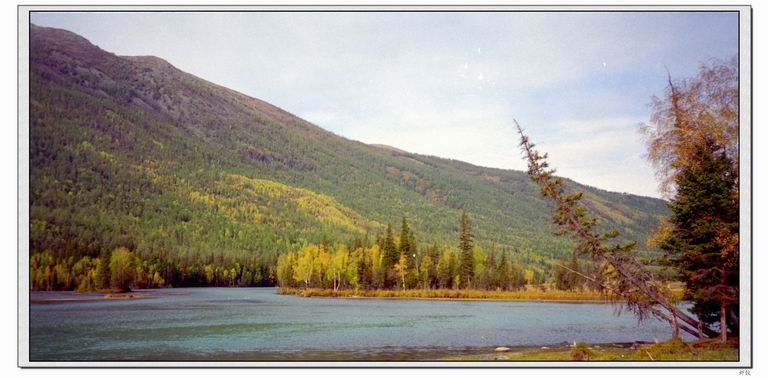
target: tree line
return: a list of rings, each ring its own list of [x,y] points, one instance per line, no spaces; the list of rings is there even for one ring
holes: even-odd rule
[[[275,285],[274,264],[257,259],[239,260],[210,256],[207,262],[188,263],[180,260],[172,260],[155,257],[145,257],[125,247],[119,247],[109,252],[103,253],[96,257],[84,256],[77,258],[73,256],[57,256],[48,250],[32,254],[30,258],[30,285],[32,290],[51,291],[55,290],[98,291],[126,291],[132,289],[173,287],[219,286],[226,287],[266,286]]]
[[[205,262],[174,261],[156,257],[146,257],[123,246],[95,257],[58,256],[47,249],[30,256],[30,283],[32,290],[67,290],[88,291],[195,286],[261,286],[278,284],[287,287],[347,289],[457,289],[462,288],[512,290],[520,289],[527,284],[542,284],[546,278],[537,272],[523,269],[513,258],[510,250],[492,245],[488,253],[474,243],[469,216],[463,212],[461,216],[457,248],[435,244],[419,247],[414,232],[404,217],[397,236],[390,225],[370,243],[367,237],[354,238],[348,243],[331,243],[324,238],[318,243],[308,243],[296,251],[279,255],[275,262],[243,261],[213,255]],[[557,274],[557,287],[561,289],[576,289],[578,281],[565,274]]]
[[[280,286],[295,288],[356,289],[459,289],[464,288],[514,290],[533,282],[542,282],[541,278],[531,271],[523,270],[512,258],[508,250],[496,251],[495,246],[486,254],[481,247],[474,244],[469,216],[463,211],[460,218],[457,248],[434,245],[419,247],[413,231],[404,217],[398,235],[394,234],[392,226],[388,225],[384,234],[377,237],[373,243],[357,238],[350,244],[308,244],[297,251],[281,255],[277,263],[277,281]]]

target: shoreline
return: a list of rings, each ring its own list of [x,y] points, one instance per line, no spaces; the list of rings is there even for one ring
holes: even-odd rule
[[[574,345],[566,342],[540,345],[504,346],[410,347],[369,347],[355,350],[345,349],[337,349],[309,348],[298,351],[275,350],[230,352],[215,352],[208,354],[177,355],[172,353],[159,357],[154,353],[151,359],[137,356],[134,361],[149,362],[157,360],[186,361],[193,362],[201,360],[219,362],[279,361],[284,362],[364,362],[368,361],[385,362],[503,362],[515,363],[536,362],[669,362],[677,361],[681,362],[706,361],[715,362],[737,362],[739,354],[737,337],[722,345],[715,339],[700,340],[685,342],[673,339],[661,342],[651,342],[647,341],[587,343],[581,342]]]
[[[213,287],[217,288],[229,288],[246,289],[261,288],[265,289],[272,288],[275,294],[310,298],[311,297],[348,299],[353,300],[402,300],[425,301],[503,302],[569,303],[574,304],[622,304],[623,300],[606,294],[594,291],[584,291],[540,290],[532,289],[512,291],[490,290],[448,290],[444,289],[422,290],[354,290],[346,289],[334,291],[330,289],[271,287]],[[136,300],[155,296],[151,293],[152,289],[137,289],[130,292],[100,292],[42,291],[29,291],[41,294],[47,292],[57,293],[71,292],[71,296],[63,297],[54,296],[50,297],[30,298],[30,304],[38,304],[68,302],[82,302],[106,300]],[[192,288],[209,288],[207,287],[188,287]],[[181,291],[185,288],[174,288]]]
[[[732,361],[736,363],[739,359],[738,338],[732,338],[724,344],[715,339],[708,339],[685,342],[679,339],[672,339],[661,342],[650,342],[642,341],[618,343],[579,343],[575,345],[544,345],[538,348],[533,346],[523,347],[508,347],[509,350],[475,354],[445,356],[442,360],[453,361],[507,361],[511,362],[552,361],[564,362],[579,361],[605,362],[650,361],[666,362],[673,361]]]
[[[89,292],[67,291],[30,291],[30,294],[37,293],[39,297],[35,298],[29,296],[29,304],[50,304],[74,302],[91,302],[115,300],[136,300],[146,298],[146,295],[140,290],[128,292]],[[60,296],[41,296],[40,293],[55,293],[59,294],[66,293],[66,297]]]
[[[335,291],[326,289],[302,289],[278,287],[275,294],[305,297],[313,297],[351,299],[411,300],[418,301],[471,301],[524,302],[559,303],[592,303],[601,304],[620,303],[622,299],[613,299],[601,293],[584,291],[578,292],[553,290],[547,291],[531,291],[527,290],[515,291],[467,290],[372,290],[339,290]]]
[[[365,296],[305,296],[289,294],[280,294],[282,295],[306,297],[336,298],[340,299],[359,300],[388,300],[397,301],[401,300],[422,301],[447,301],[470,302],[523,302],[546,303],[570,303],[577,304],[581,303],[600,304],[610,304],[619,302],[607,300],[568,300],[546,299],[524,299],[520,298],[516,299],[512,298],[507,299],[503,298],[457,298],[435,297],[387,297]]]

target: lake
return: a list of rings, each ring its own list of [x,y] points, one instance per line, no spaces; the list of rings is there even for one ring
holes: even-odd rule
[[[145,298],[124,300],[103,300],[99,294],[78,294],[71,292],[35,292],[30,294],[30,360],[35,361],[123,361],[136,360],[159,361],[213,360],[273,361],[278,360],[432,360],[451,355],[490,352],[496,347],[560,345],[580,341],[596,344],[620,342],[663,340],[671,337],[670,326],[653,318],[639,325],[631,313],[616,314],[616,306],[608,304],[499,301],[444,301],[372,299],[306,298],[275,294],[275,288],[185,288],[135,291]]]

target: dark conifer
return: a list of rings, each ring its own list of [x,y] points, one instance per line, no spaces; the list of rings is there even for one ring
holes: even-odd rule
[[[396,263],[399,258],[399,253],[396,245],[394,241],[393,233],[391,224],[388,224],[382,243],[382,247],[383,253],[384,264],[388,269],[392,269]]]
[[[734,165],[724,153],[714,153],[711,145],[698,147],[694,161],[698,163],[684,169],[676,179],[677,193],[670,206],[673,213],[670,219],[672,230],[668,237],[660,244],[666,255],[667,261],[677,268],[686,284],[686,294],[695,304],[692,310],[700,320],[708,324],[729,325],[733,332],[737,331],[738,320],[739,250],[738,243],[739,211],[738,198],[735,194]],[[727,328],[721,328],[721,338],[725,341]]]
[[[471,287],[472,283],[471,282],[474,276],[474,262],[472,253],[473,245],[473,236],[471,230],[470,220],[465,211],[462,211],[459,224],[459,237],[460,267],[461,283],[466,287]]]

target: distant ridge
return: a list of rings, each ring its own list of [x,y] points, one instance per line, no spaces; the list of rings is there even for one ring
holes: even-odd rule
[[[377,147],[385,150],[404,154],[408,154],[410,153],[406,151],[395,147],[383,144],[368,144],[371,146]]]

